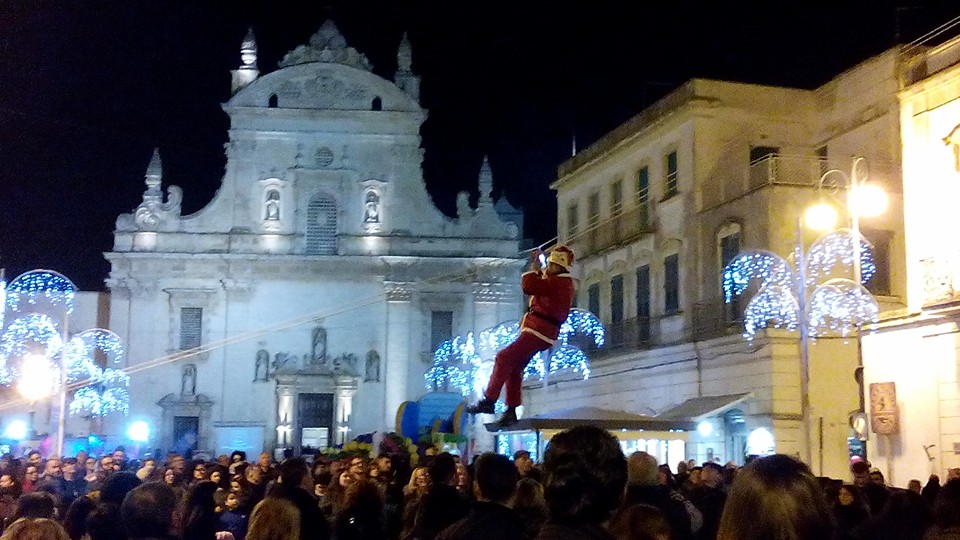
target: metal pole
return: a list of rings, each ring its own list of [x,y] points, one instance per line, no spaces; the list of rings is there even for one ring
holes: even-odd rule
[[[62,327],[63,329],[63,346],[61,350],[60,373],[59,412],[57,439],[57,450],[58,454],[62,459],[64,456],[64,444],[65,430],[66,410],[67,376],[68,349],[67,345],[69,337],[69,312],[65,307]]]
[[[862,276],[862,253],[860,241],[859,212],[857,207],[849,197],[866,182],[866,178],[858,178],[857,171],[857,164],[865,158],[855,158],[852,165],[850,179],[850,189],[848,193],[847,206],[851,216],[851,224],[853,260],[853,279],[857,286],[861,286]],[[857,324],[856,331],[856,344],[857,366],[854,374],[859,374],[857,378],[858,390],[859,412],[865,413],[864,379],[862,349],[862,325]],[[868,459],[865,443],[863,447],[864,459]]]
[[[798,216],[796,224],[797,274],[798,278],[796,288],[796,292],[798,303],[800,340],[801,410],[801,431],[802,457],[805,462],[812,465],[812,447],[809,426],[810,411],[809,388],[809,324],[807,311],[805,258],[803,237],[802,220]]]

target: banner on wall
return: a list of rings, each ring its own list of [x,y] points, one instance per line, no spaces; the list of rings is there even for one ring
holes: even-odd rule
[[[896,393],[896,386],[894,382],[884,382],[882,383],[871,383],[869,387],[871,422],[871,428],[874,433],[880,435],[890,435],[899,433],[899,417]]]

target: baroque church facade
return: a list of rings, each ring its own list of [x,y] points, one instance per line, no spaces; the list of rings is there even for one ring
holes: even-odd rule
[[[347,44],[330,20],[305,44],[288,53],[276,71],[259,77],[252,35],[244,43],[241,68],[234,72],[234,95],[223,107],[231,119],[223,183],[209,205],[192,215],[180,215],[181,189],[163,185],[161,160],[156,152],[148,170],[142,203],[131,213],[117,218],[113,250],[109,252],[110,326],[127,345],[125,367],[131,376],[131,419],[144,419],[152,425],[151,448],[203,451],[321,448],[350,440],[357,434],[393,430],[398,406],[425,393],[424,373],[430,368],[434,346],[454,335],[491,326],[520,314],[522,298],[518,287],[520,225],[499,215],[491,198],[492,182],[488,164],[481,169],[479,203],[472,209],[461,193],[458,219],[445,218],[433,205],[423,183],[419,129],[427,114],[418,103],[418,80],[411,70],[409,43],[401,43],[394,83],[373,74],[365,57]]]

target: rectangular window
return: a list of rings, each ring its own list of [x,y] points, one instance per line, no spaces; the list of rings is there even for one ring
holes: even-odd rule
[[[443,342],[453,337],[453,311],[431,311],[431,351],[435,351]]]
[[[647,227],[649,220],[649,171],[648,167],[643,167],[637,172],[636,193],[636,197],[638,209],[638,219],[640,227]]]
[[[650,283],[650,265],[642,265],[636,269],[636,297],[638,328],[638,338],[640,342],[648,342],[650,339],[651,294]]]
[[[575,237],[579,231],[579,210],[577,204],[571,204],[567,210],[567,227],[568,237],[571,238]]]
[[[594,284],[589,286],[588,291],[588,310],[598,317],[600,316],[600,288],[599,284]]]
[[[202,341],[202,319],[203,309],[198,307],[182,307],[180,310],[180,338],[179,340],[180,350],[186,350],[195,348],[200,346]]]
[[[679,254],[672,254],[664,258],[664,312],[667,314],[674,314],[679,312],[679,288],[680,283],[679,274]]]
[[[600,220],[600,198],[599,193],[594,193],[590,195],[588,202],[589,218],[589,226],[595,226]]]
[[[816,154],[819,166],[819,173],[821,176],[829,170],[828,145],[822,145],[816,149]]]
[[[678,193],[678,162],[677,151],[673,151],[665,156],[665,171],[666,171],[664,183],[664,198],[672,197]]]
[[[623,184],[622,180],[616,180],[611,187],[611,215],[614,216],[621,212],[623,204]]]
[[[735,232],[722,237],[719,242],[720,260],[720,273],[720,281],[722,284],[724,268],[740,253],[741,247],[740,232]],[[727,321],[734,321],[740,319],[739,298],[735,297],[725,304],[725,312]]]
[[[873,277],[864,285],[871,293],[881,295],[888,295],[891,293],[890,272],[890,244],[892,236],[892,231],[881,230],[861,229],[861,234],[871,243],[875,272]]]
[[[623,275],[617,275],[612,277],[611,282],[611,323],[619,323],[623,321]]]

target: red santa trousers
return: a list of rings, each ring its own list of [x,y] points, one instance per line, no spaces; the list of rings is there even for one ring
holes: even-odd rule
[[[498,400],[502,387],[506,386],[506,393],[505,402],[508,407],[518,407],[522,401],[521,395],[523,372],[528,363],[536,353],[550,348],[551,344],[529,332],[521,332],[518,338],[496,355],[494,367],[488,386],[485,392],[485,397],[492,401]]]

